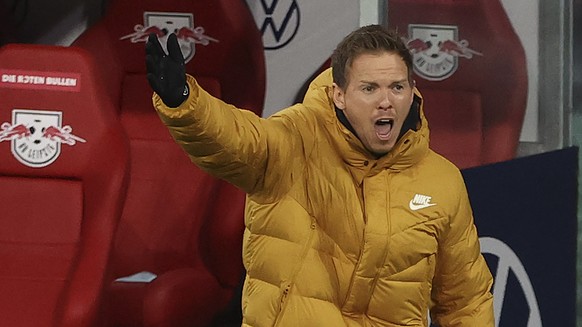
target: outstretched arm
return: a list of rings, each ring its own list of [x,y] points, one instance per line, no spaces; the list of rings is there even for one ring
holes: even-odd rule
[[[280,181],[291,176],[289,163],[292,159],[303,155],[303,140],[305,133],[298,130],[295,120],[305,114],[300,110],[287,110],[286,113],[270,119],[263,119],[252,112],[234,107],[209,94],[199,86],[195,78],[185,73],[183,59],[175,36],[170,35],[168,39],[168,55],[164,52],[156,37],[152,35],[146,45],[146,63],[148,70],[148,80],[154,92],[153,99],[154,107],[176,141],[199,167],[218,177],[228,181],[249,193],[255,193],[263,191],[276,194],[280,185],[289,185]],[[301,169],[297,165],[292,169]],[[301,130],[306,130],[304,125]]]

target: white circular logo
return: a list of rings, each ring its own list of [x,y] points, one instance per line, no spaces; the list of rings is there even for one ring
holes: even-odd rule
[[[300,11],[299,6],[296,0],[290,0],[270,1],[260,0],[261,8],[254,8],[253,13],[257,24],[262,34],[264,48],[267,50],[275,50],[283,47],[290,43],[297,34],[300,24]],[[255,2],[254,6],[259,6]],[[253,5],[249,3],[249,6]]]
[[[499,325],[506,288],[508,282],[509,272],[512,271],[517,279],[523,291],[529,310],[529,314],[527,327],[541,327],[542,323],[540,311],[534,290],[528,275],[523,265],[516,254],[508,245],[501,241],[494,238],[486,237],[480,238],[481,252],[493,255],[499,258],[496,272],[494,272],[494,285],[493,289],[494,299],[495,327]]]

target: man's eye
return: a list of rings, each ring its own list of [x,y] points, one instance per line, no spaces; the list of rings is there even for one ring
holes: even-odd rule
[[[364,92],[372,92],[374,89],[374,87],[372,86],[364,86],[363,89]]]
[[[398,84],[394,86],[394,89],[397,91],[402,91],[404,88],[404,86],[400,84]]]

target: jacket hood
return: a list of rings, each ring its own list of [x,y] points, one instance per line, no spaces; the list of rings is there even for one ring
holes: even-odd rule
[[[422,96],[418,90],[414,87],[414,97],[413,106],[418,106],[420,120],[416,130],[409,130],[404,133],[390,152],[382,157],[377,158],[367,150],[355,134],[350,131],[348,127],[341,123],[336,115],[333,100],[333,85],[332,70],[329,68],[320,74],[311,82],[304,98],[303,104],[307,107],[317,110],[318,114],[323,120],[325,126],[333,137],[340,152],[347,163],[354,167],[363,167],[368,166],[370,162],[375,162],[376,169],[391,169],[400,170],[410,167],[427,154],[429,143],[429,126],[423,111],[423,103]]]

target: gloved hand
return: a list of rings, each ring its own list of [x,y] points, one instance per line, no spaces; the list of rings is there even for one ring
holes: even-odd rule
[[[156,35],[151,33],[146,44],[146,58],[147,78],[150,85],[168,107],[177,107],[185,101],[188,96],[188,87],[186,82],[185,65],[183,56],[175,34],[171,33],[168,38],[167,43],[168,54],[165,53]]]

